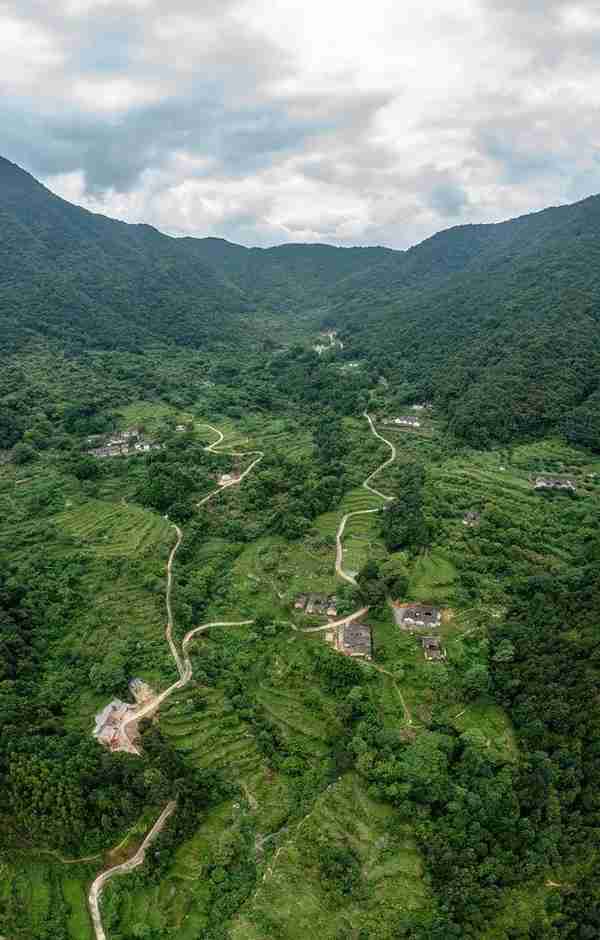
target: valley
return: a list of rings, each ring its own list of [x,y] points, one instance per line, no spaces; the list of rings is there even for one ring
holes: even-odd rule
[[[13,164],[0,160],[0,225],[7,248],[0,261],[0,513],[0,937],[10,940],[299,940],[315,930],[326,940],[574,940],[597,935],[599,798],[600,444],[597,242],[600,197],[502,223],[452,228],[406,251],[299,244],[253,250],[218,239],[175,238],[94,215],[57,198]]]

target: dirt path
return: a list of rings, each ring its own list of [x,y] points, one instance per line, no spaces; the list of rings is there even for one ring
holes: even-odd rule
[[[381,507],[374,509],[353,511],[344,515],[336,533],[336,552],[335,571],[338,576],[350,584],[357,585],[355,577],[343,569],[343,545],[342,541],[347,523],[351,518],[362,515],[376,513],[381,511]],[[369,414],[365,411],[362,415],[367,418],[372,433],[389,447],[391,451],[391,456],[379,466],[366,479],[363,483],[363,488],[386,501],[392,501],[395,497],[386,495],[377,490],[370,485],[371,480],[389,465],[395,461],[397,454],[396,447],[377,431]]]
[[[387,501],[392,501],[395,497],[384,494],[370,486],[370,481],[377,475],[396,460],[397,452],[395,445],[385,438],[377,431],[369,414],[365,411],[363,415],[368,421],[370,428],[375,437],[379,439],[389,447],[391,451],[391,456],[374,471],[363,483],[363,487],[372,493],[382,498]]]
[[[370,661],[369,665],[376,669],[379,672],[387,676],[391,679],[400,701],[406,718],[407,724],[412,725],[413,721],[412,716],[405,699],[399,687],[393,674],[384,668]]]
[[[209,424],[202,424],[197,427],[206,427],[213,431],[218,435],[218,439],[211,444],[206,446],[204,450],[211,453],[224,453],[229,456],[246,457],[254,456],[255,458],[242,474],[238,477],[218,487],[198,502],[197,507],[202,506],[221,492],[232,486],[239,485],[242,481],[265,456],[264,452],[260,451],[250,451],[246,452],[232,451],[217,451],[224,439],[224,434],[217,428]]]
[[[90,887],[88,898],[88,902],[94,928],[96,940],[107,940],[102,923],[99,904],[102,891],[108,881],[117,875],[127,873],[144,862],[146,851],[148,847],[164,827],[176,807],[176,801],[170,801],[166,806],[149,832],[148,832],[138,850],[130,859],[99,874]]]
[[[362,617],[367,613],[369,608],[365,606],[359,610],[343,618],[333,621],[329,621],[325,624],[317,627],[299,628],[292,623],[290,623],[292,629],[300,632],[307,633],[320,632],[343,626],[353,621]]]

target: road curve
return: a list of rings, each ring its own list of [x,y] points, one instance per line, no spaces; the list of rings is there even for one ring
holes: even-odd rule
[[[391,452],[391,456],[374,471],[363,483],[363,487],[372,493],[382,498],[387,501],[391,501],[395,497],[384,494],[370,486],[370,481],[384,469],[395,461],[397,454],[396,448],[394,444],[385,438],[377,431],[369,414],[365,411],[363,415],[367,420],[373,434],[390,448]]]
[[[255,458],[240,476],[220,486],[204,497],[196,504],[198,508],[206,503],[221,492],[233,486],[239,485],[242,481],[265,456],[264,452],[260,451],[250,451],[246,452],[232,451],[224,451],[228,456],[249,457],[254,456]],[[204,448],[205,452],[218,453],[217,449],[222,443],[224,439],[224,434],[217,428],[209,424],[201,424],[197,427],[206,427],[213,431],[218,435],[218,439]]]
[[[329,621],[326,624],[316,627],[303,628],[299,631],[299,628],[292,623],[290,624],[292,629],[303,633],[309,633],[325,631],[334,628],[345,625],[353,621],[362,617],[367,613],[369,608],[366,606],[340,619]]]
[[[96,940],[107,940],[102,923],[99,904],[102,891],[108,881],[120,874],[126,874],[143,863],[146,851],[148,847],[164,827],[169,818],[176,808],[176,801],[170,801],[165,807],[153,826],[147,834],[137,851],[130,859],[99,874],[91,885],[88,895],[88,903],[95,933]]]
[[[350,584],[357,585],[355,577],[343,570],[343,545],[342,541],[347,523],[350,519],[356,516],[380,512],[381,508],[365,510],[360,510],[344,514],[336,533],[336,552],[335,571],[338,576]],[[372,433],[389,447],[392,455],[372,472],[363,483],[363,487],[373,494],[387,501],[392,501],[395,497],[383,494],[370,485],[370,481],[385,468],[395,461],[397,454],[396,447],[377,431],[369,414],[365,411],[362,415],[367,418]]]

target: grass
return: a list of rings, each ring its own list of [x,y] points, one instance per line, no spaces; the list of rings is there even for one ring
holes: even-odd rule
[[[408,600],[428,601],[442,604],[447,603],[452,594],[452,588],[457,576],[456,569],[445,553],[437,548],[419,555],[410,569]]]

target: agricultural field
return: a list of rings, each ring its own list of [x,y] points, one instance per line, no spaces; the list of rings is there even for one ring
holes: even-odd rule
[[[357,777],[348,773],[332,784],[319,796],[311,810],[292,831],[272,846],[269,859],[253,894],[236,917],[231,932],[232,940],[261,940],[265,935],[300,940],[314,931],[323,937],[351,936],[355,930],[368,930],[371,937],[386,936],[385,920],[394,912],[398,915],[407,910],[417,910],[427,904],[427,887],[423,880],[423,866],[409,826],[392,826],[392,813],[388,808],[369,799]],[[336,896],[336,885],[319,864],[319,849],[322,845],[332,849],[350,850],[360,866],[359,883],[351,893]]]
[[[9,940],[52,940],[61,935],[62,925],[66,925],[66,940],[92,940],[93,934],[86,903],[87,887],[98,863],[68,864],[57,861],[39,859],[34,861],[20,857],[9,862],[4,860],[0,868],[0,927],[5,917],[17,925]]]

